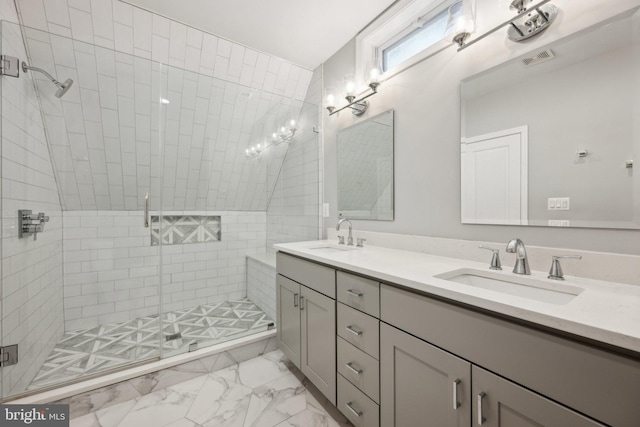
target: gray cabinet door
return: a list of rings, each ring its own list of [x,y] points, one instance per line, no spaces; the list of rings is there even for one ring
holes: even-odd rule
[[[473,381],[472,389],[473,411],[473,424],[491,427],[593,427],[604,425],[596,422],[556,403],[474,365],[472,369]],[[602,398],[606,398],[605,393]]]
[[[436,427],[469,427],[471,420],[471,365],[467,362],[397,329],[381,322],[380,333],[380,388],[381,426],[390,427],[413,427],[417,426]]]
[[[299,302],[301,290],[301,286],[297,283],[279,274],[277,274],[277,331],[279,347],[285,355],[295,366],[300,367],[301,359],[301,324]]]
[[[301,290],[300,310],[302,331],[301,336],[302,346],[300,370],[329,400],[332,404],[336,405],[336,301],[302,285]]]

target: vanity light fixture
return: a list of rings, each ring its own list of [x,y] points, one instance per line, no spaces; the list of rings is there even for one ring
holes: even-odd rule
[[[558,9],[554,5],[548,4],[551,0],[543,0],[529,6],[532,0],[501,0],[499,1],[517,12],[517,15],[513,18],[504,22],[490,30],[468,42],[466,42],[471,32],[462,30],[453,34],[453,39],[459,46],[458,51],[463,50],[502,28],[508,26],[507,36],[510,40],[518,42],[528,39],[541,33],[549,27],[558,15]]]
[[[254,158],[258,157],[266,150],[283,142],[289,143],[294,139],[297,129],[295,120],[291,119],[287,126],[282,126],[279,131],[273,132],[270,139],[265,139],[265,142],[256,144],[245,150],[245,157],[250,158]]]
[[[326,108],[329,112],[329,116],[335,114],[347,108],[351,109],[353,114],[360,117],[367,109],[369,104],[366,99],[376,94],[377,90],[381,83],[382,77],[382,73],[379,66],[376,65],[370,68],[368,77],[369,79],[368,87],[370,92],[356,99],[356,87],[355,76],[352,74],[348,74],[343,77],[343,82],[345,89],[345,98],[348,104],[340,108],[336,107],[337,99],[337,90],[333,87],[329,87],[325,89],[325,102]]]

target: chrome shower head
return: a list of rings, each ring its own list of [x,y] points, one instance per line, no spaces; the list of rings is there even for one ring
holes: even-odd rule
[[[25,63],[27,62],[22,62],[22,69],[25,73],[30,70],[39,72],[43,74],[50,80],[58,87],[58,91],[56,91],[55,95],[58,99],[65,95],[68,90],[69,90],[73,83],[73,79],[68,79],[63,83],[61,83],[48,73],[44,70],[37,67],[30,66]]]
[[[59,88],[57,92],[56,90],[55,96],[58,98],[62,98],[70,88],[72,85],[74,81],[71,79],[67,79],[64,83],[56,82],[56,86]]]

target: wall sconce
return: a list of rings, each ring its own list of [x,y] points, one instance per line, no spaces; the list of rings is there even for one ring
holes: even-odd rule
[[[288,126],[282,126],[278,132],[273,132],[270,141],[266,139],[264,143],[259,143],[245,150],[245,157],[250,158],[255,158],[260,156],[265,151],[270,148],[283,142],[289,143],[294,139],[297,129],[295,120],[291,119]]]
[[[462,30],[454,34],[452,40],[456,42],[459,46],[458,51],[463,50],[502,28],[508,25],[507,37],[513,41],[519,42],[535,36],[546,30],[553,22],[557,16],[559,10],[554,6],[548,3],[552,0],[543,0],[529,7],[528,6],[533,0],[500,0],[501,3],[516,11],[517,15],[513,18],[504,22],[490,30],[468,42],[466,42],[471,32]]]
[[[369,68],[369,81],[368,86],[371,92],[357,99],[356,98],[356,84],[354,74],[346,74],[343,78],[343,82],[345,89],[345,98],[348,104],[338,109],[336,106],[337,100],[337,90],[333,87],[329,87],[325,89],[325,106],[331,116],[347,108],[351,109],[353,114],[360,117],[367,109],[369,104],[366,99],[376,94],[382,79],[382,74],[378,64]]]

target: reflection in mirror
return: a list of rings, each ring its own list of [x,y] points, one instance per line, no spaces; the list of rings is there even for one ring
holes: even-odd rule
[[[637,159],[640,155],[640,14],[637,9],[469,78],[461,83],[462,130],[461,157],[462,223],[505,224],[640,229],[640,182]]]
[[[393,220],[394,213],[393,180],[393,128],[394,116],[393,109],[385,112],[338,132],[337,141],[338,206],[338,213],[340,218],[379,220]]]

